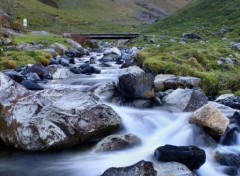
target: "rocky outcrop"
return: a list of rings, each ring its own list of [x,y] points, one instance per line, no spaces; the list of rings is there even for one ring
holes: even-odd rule
[[[152,88],[153,82],[151,75],[145,73],[143,70],[136,66],[132,66],[134,67],[129,67],[125,69],[123,69],[121,74],[118,79],[119,79],[117,87],[118,87],[118,89],[123,96],[129,98],[150,98],[154,97],[154,93]]]
[[[154,166],[152,162],[141,161],[133,165],[127,167],[117,168],[110,168],[105,171],[101,176],[157,176],[157,172],[158,171],[154,170]]]
[[[120,125],[121,121],[119,116],[108,106],[103,104],[98,97],[91,93],[82,92],[77,89],[67,89],[45,90],[34,93],[30,92],[0,72],[0,136],[5,143],[10,146],[21,149],[34,151],[68,147],[83,143],[103,136],[117,129]]]
[[[199,78],[191,77],[187,76],[189,77],[175,76],[177,77],[172,77],[164,81],[164,85],[166,89],[170,89],[185,88],[190,88],[190,89],[194,87],[198,87],[201,82],[201,79]]]
[[[175,106],[180,109],[180,110],[190,112],[188,111],[193,111],[199,108],[205,104],[206,104],[208,99],[207,98],[200,90],[190,89],[177,89],[168,95],[163,98],[163,102],[168,105]]]
[[[65,52],[69,49],[64,45],[56,42],[50,45],[50,47],[54,49],[56,51],[61,55],[65,54]]]
[[[174,75],[170,74],[160,74],[156,76],[154,81],[154,85],[155,91],[161,91],[165,90],[165,87],[164,82],[169,79],[174,77]]]
[[[189,120],[190,123],[196,124],[203,127],[207,130],[208,134],[212,136],[219,136],[224,134],[229,124],[229,119],[223,114],[212,104],[208,103],[199,109],[194,112],[192,116]]]
[[[154,155],[157,159],[157,160],[167,162],[171,162],[173,161],[181,163],[185,165],[190,169],[193,170],[198,169],[204,164],[206,160],[206,156],[205,151],[195,146],[180,146],[167,145],[160,147],[155,150]]]
[[[182,36],[183,39],[201,39],[201,38],[198,34],[194,33],[184,33]]]
[[[111,135],[107,137],[98,143],[95,149],[96,152],[100,152],[113,151],[121,150],[131,148],[133,147],[141,144],[141,139],[138,137],[134,135],[130,134],[127,134],[123,135]]]

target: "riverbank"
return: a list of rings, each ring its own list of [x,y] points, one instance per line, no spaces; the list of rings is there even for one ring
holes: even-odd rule
[[[228,107],[227,101],[235,102],[234,94],[220,98],[211,104],[198,86],[201,85],[201,79],[192,77],[184,77],[172,75],[163,75],[154,76],[134,65],[134,59],[141,48],[117,48],[108,43],[99,43],[98,49],[87,49],[72,41],[71,49],[55,43],[52,47],[64,54],[49,59],[50,65],[44,65],[37,64],[24,66],[17,70],[3,71],[16,81],[20,82],[22,86],[1,73],[1,130],[0,134],[5,143],[16,148],[32,151],[55,149],[76,146],[76,150],[61,150],[56,152],[30,153],[11,152],[9,156],[4,148],[0,167],[1,173],[14,176],[19,174],[34,175],[50,174],[55,175],[100,175],[110,167],[123,167],[132,165],[144,159],[153,163],[153,168],[150,163],[138,164],[125,171],[131,173],[131,168],[140,168],[146,164],[150,170],[140,169],[139,172],[150,172],[155,176],[157,171],[159,175],[166,173],[178,175],[182,174],[172,168],[181,168],[183,173],[204,175],[238,174],[239,131],[237,110]],[[163,148],[167,143],[176,146],[186,146],[185,150],[191,155],[191,145],[197,146],[200,158],[196,166],[190,166],[192,155],[185,163],[179,158],[168,158],[172,161],[177,161],[185,164],[164,163],[165,159],[159,158],[155,151],[167,152],[167,157],[171,151]],[[119,169],[107,170],[104,174],[118,173]],[[180,148],[175,148],[173,151],[184,157]],[[11,171],[8,168],[13,159],[17,163],[16,167],[11,165]],[[205,114],[207,121],[201,121],[201,115]],[[91,142],[90,147],[84,144]],[[34,168],[42,168],[40,172]],[[108,137],[101,141],[103,136]],[[33,92],[25,89],[36,90]],[[235,104],[234,108],[240,108]],[[162,171],[163,166],[166,170]]]

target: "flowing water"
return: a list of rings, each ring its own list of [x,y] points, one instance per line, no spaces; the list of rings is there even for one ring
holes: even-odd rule
[[[141,160],[146,160],[156,162],[153,157],[154,150],[158,147],[166,144],[179,145],[199,145],[204,148],[207,154],[207,161],[197,172],[198,175],[205,176],[219,176],[224,175],[221,171],[223,167],[214,163],[213,160],[214,149],[205,145],[202,139],[202,133],[201,129],[188,123],[189,113],[182,113],[176,112],[170,107],[157,107],[149,109],[139,109],[131,107],[127,107],[121,106],[107,102],[103,97],[101,97],[104,102],[110,106],[121,116],[123,127],[118,133],[129,133],[134,134],[142,139],[142,145],[131,149],[117,152],[112,152],[99,154],[93,152],[94,144],[90,144],[85,146],[81,146],[65,150],[48,152],[32,153],[14,150],[5,148],[0,150],[0,176],[55,176],[97,176],[102,174],[108,167],[118,167],[131,165],[136,163]],[[118,65],[112,64],[111,67],[103,67],[98,63],[93,66],[101,68],[102,73],[98,75],[78,75],[62,80],[55,80],[43,85],[46,88],[56,87],[59,86],[63,87],[67,86],[78,87],[85,91],[104,83],[117,80],[120,70]],[[228,152],[239,152],[240,148],[237,144],[236,146],[227,147],[217,146],[217,150]],[[79,64],[89,60],[89,57],[78,59]],[[96,56],[96,53],[91,54]],[[239,143],[240,145],[240,136]]]

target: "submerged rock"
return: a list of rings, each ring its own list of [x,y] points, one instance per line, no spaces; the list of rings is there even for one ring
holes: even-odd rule
[[[127,134],[123,135],[112,135],[107,137],[98,143],[95,149],[96,152],[100,152],[113,151],[121,150],[131,148],[133,147],[141,144],[141,139],[138,137],[134,135],[130,134]]]
[[[141,161],[133,165],[127,167],[115,168],[113,167],[106,170],[101,176],[157,176],[157,172],[158,171],[154,170],[154,166],[152,162]]]
[[[193,89],[177,89],[168,95],[163,98],[163,102],[168,105],[175,106],[179,108],[180,110],[190,112],[188,111],[193,111],[199,108],[205,104],[207,103],[208,99],[201,91]]]
[[[34,151],[70,147],[101,137],[117,129],[120,125],[121,121],[119,116],[108,106],[103,104],[98,97],[91,93],[82,92],[77,89],[68,89],[46,90],[34,93],[30,92],[1,73],[0,74],[0,119],[1,125],[0,132],[0,136],[5,143],[10,146],[21,149]]]
[[[151,75],[146,74],[143,70],[136,66],[132,66],[134,67],[129,67],[125,69],[123,69],[121,74],[118,79],[119,79],[117,87],[118,87],[118,89],[123,96],[129,98],[150,98],[154,97],[154,93],[152,88],[153,82]]]
[[[30,80],[23,80],[21,83],[21,85],[30,90],[43,90],[43,87],[42,87],[36,83]]]
[[[220,136],[224,134],[229,124],[229,119],[223,114],[212,104],[208,103],[199,109],[194,112],[192,116],[189,120],[190,123],[196,124],[205,128],[210,136]]]
[[[231,153],[221,153],[217,151],[215,154],[215,160],[220,164],[225,166],[229,166],[235,168],[239,170],[240,166],[240,157],[238,155]]]
[[[190,169],[193,170],[198,169],[204,164],[206,160],[206,156],[205,151],[195,146],[180,146],[167,145],[160,147],[155,150],[154,155],[157,159],[157,160],[167,162],[171,162],[173,161],[181,163],[185,165]]]

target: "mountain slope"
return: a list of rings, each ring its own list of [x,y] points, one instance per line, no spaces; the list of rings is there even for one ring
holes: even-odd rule
[[[135,27],[144,23],[151,23],[158,19],[164,18],[171,13],[186,5],[191,0],[174,0],[170,1],[166,0],[115,0],[70,0],[72,1],[66,0],[0,0],[0,7],[12,15],[14,19],[19,21],[24,17],[29,18],[30,29],[41,29],[59,32],[66,32],[81,31],[85,32],[90,31],[94,31],[105,32],[110,31],[114,32],[121,31],[136,31]]]

